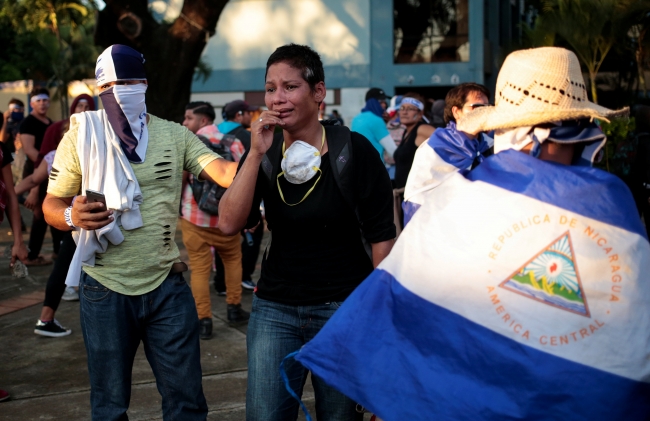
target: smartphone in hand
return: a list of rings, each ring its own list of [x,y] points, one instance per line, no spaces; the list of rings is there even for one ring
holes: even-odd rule
[[[97,209],[92,212],[95,213],[101,212],[107,209],[105,196],[103,193],[95,191],[90,189],[86,189],[87,204],[88,203],[94,203],[99,202],[104,204],[104,209]]]

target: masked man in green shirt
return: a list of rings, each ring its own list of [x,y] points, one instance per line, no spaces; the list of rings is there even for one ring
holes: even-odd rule
[[[131,48],[121,45],[113,45],[104,51],[97,60],[96,77],[104,110],[80,113],[72,116],[69,129],[58,147],[43,208],[48,223],[62,230],[74,230],[77,250],[68,274],[67,285],[79,284],[81,321],[87,353],[91,388],[92,420],[125,420],[130,398],[132,365],[139,343],[143,343],[161,395],[164,419],[206,420],[207,406],[202,390],[201,377],[198,317],[190,289],[181,273],[188,268],[182,262],[174,239],[178,214],[183,170],[226,187],[231,184],[237,165],[219,158],[185,127],[147,114],[144,94],[147,87],[143,55]],[[91,190],[101,193],[106,204],[88,199]]]

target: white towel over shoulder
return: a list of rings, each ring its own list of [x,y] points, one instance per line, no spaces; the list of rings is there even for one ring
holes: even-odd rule
[[[141,227],[143,223],[139,207],[143,200],[140,188],[131,166],[124,153],[117,137],[108,120],[104,110],[74,114],[71,118],[71,126],[78,122],[77,148],[82,174],[82,190],[83,194],[89,189],[101,192],[105,195],[107,208],[113,210],[114,220],[104,228],[89,231],[81,228],[73,233],[77,248],[70,266],[65,284],[73,286],[78,285],[82,266],[95,266],[95,254],[106,252],[109,242],[114,245],[120,244],[124,238],[119,226],[129,230]]]

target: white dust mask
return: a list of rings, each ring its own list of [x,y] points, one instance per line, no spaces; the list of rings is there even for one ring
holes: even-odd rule
[[[283,153],[283,158],[281,163],[282,173],[289,182],[293,184],[302,184],[313,178],[319,170],[321,162],[321,157],[318,149],[303,141],[296,141]]]
[[[311,193],[320,179],[320,175],[312,187],[298,203],[292,204],[288,204],[285,200],[279,183],[279,179],[283,174],[287,181],[293,184],[302,184],[312,179],[319,172],[322,174],[320,167],[321,163],[321,153],[325,140],[325,131],[323,127],[322,141],[320,150],[303,141],[294,141],[290,147],[284,151],[284,143],[283,146],[283,158],[281,164],[282,171],[277,178],[277,183],[281,198],[288,205],[293,206],[298,204],[305,200],[307,196]]]

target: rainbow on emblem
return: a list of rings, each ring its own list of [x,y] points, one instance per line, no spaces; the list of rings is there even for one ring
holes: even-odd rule
[[[574,255],[569,230],[540,252],[514,273],[499,286],[524,296],[546,304],[585,316],[590,317],[587,301],[583,291],[574,259]]]

